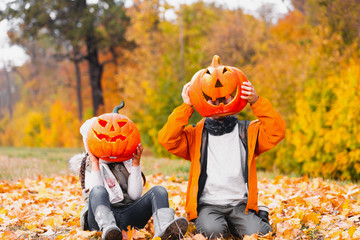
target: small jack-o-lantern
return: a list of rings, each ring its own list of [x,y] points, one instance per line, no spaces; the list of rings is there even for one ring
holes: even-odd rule
[[[237,68],[234,67],[221,65],[219,56],[215,55],[210,66],[197,72],[192,78],[189,93],[191,102],[196,110],[204,117],[217,116],[225,116],[235,114],[242,110],[247,105],[247,101],[241,98],[241,87],[243,82],[248,81],[244,73]]]
[[[140,134],[135,124],[127,117],[118,113],[118,111],[124,106],[124,102],[122,101],[121,105],[114,108],[113,113],[107,113],[100,116],[93,122],[88,132],[87,139],[89,150],[96,156],[106,161],[119,162],[130,159],[135,152],[138,145],[141,141]]]

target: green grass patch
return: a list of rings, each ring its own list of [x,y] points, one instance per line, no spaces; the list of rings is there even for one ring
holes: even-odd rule
[[[142,168],[143,171],[145,175],[156,174],[161,173],[166,176],[171,176],[176,175],[176,177],[179,177],[185,179],[183,180],[188,180],[188,176],[190,168],[190,161],[185,160],[181,159],[155,158],[157,157],[143,157],[141,162]]]
[[[0,180],[8,180],[8,181],[26,178],[35,178],[39,175],[45,177],[49,177],[53,175],[61,175],[70,174],[68,167],[68,160],[72,156],[83,151],[81,148],[32,148],[24,147],[20,148],[16,147],[0,147]]]
[[[25,158],[25,159],[29,158],[46,159],[54,161],[57,161],[67,159],[77,153],[79,153],[83,152],[83,148],[41,148],[19,147],[0,147],[0,155],[4,155],[10,157],[21,158]]]
[[[44,177],[50,177],[54,175],[59,175],[72,174],[68,168],[68,161],[73,155],[84,152],[82,148],[39,148],[17,147],[0,147],[0,180],[7,180],[9,181],[26,178],[37,178],[39,174]],[[188,179],[188,172],[190,168],[190,162],[185,160],[177,159],[156,158],[151,156],[148,153],[143,155],[141,162],[143,171],[145,175],[148,175],[161,173],[167,176],[171,176],[175,175],[186,180]]]
[[[81,148],[39,148],[17,147],[0,147],[0,180],[8,180],[8,181],[26,178],[37,178],[39,174],[43,177],[50,177],[54,175],[59,175],[72,174],[68,168],[68,160],[74,155],[85,151]],[[161,173],[166,176],[174,176],[188,180],[189,171],[190,169],[190,162],[182,159],[173,159],[152,157],[149,152],[144,152],[141,161],[142,169],[145,175],[157,174]],[[273,179],[275,176],[282,175],[279,171],[258,171],[258,179],[264,178]],[[293,173],[290,177],[296,177]]]

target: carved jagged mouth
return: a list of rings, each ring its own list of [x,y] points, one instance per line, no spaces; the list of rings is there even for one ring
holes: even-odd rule
[[[222,104],[227,105],[231,103],[232,101],[236,96],[238,91],[238,87],[236,87],[234,91],[230,94],[224,97],[216,98],[212,98],[204,93],[205,92],[202,92],[204,97],[206,101],[212,105],[213,105],[217,106],[221,104],[219,103],[224,103]]]
[[[124,141],[127,137],[120,134],[116,136],[112,137],[111,137],[108,135],[103,134],[99,133],[98,133],[93,129],[92,129],[94,133],[99,140],[103,140],[104,139],[108,142],[116,142],[119,138],[122,141]],[[131,134],[133,130],[132,129],[129,135],[131,135]]]

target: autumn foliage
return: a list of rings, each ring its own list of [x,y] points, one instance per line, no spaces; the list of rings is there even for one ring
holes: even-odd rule
[[[259,200],[270,208],[270,222],[274,231],[261,238],[247,235],[245,239],[355,239],[360,239],[360,190],[357,185],[349,184],[340,185],[334,182],[325,181],[320,178],[310,179],[306,177],[294,178],[279,176],[272,180],[264,178],[259,181]],[[81,230],[79,220],[83,201],[78,177],[70,176],[43,178],[39,176],[37,180],[25,179],[12,182],[0,181],[0,239],[100,239],[100,233]],[[168,189],[170,206],[176,210],[178,216],[185,216],[185,198],[187,182],[175,177],[165,177],[161,175],[150,175],[148,179],[144,192],[148,190],[155,185],[162,185]],[[143,230],[129,229],[123,232],[124,239],[147,239],[152,238],[154,233],[152,219]],[[206,240],[203,236],[196,233],[195,226],[191,224],[184,239]]]
[[[116,39],[104,24],[95,29],[103,36],[100,49],[111,47],[113,51],[99,51],[100,63],[110,62],[104,66],[101,80],[105,105],[100,107],[98,115],[109,112],[122,100],[126,101],[127,106],[123,113],[134,121],[140,132],[143,144],[157,156],[170,156],[157,142],[157,134],[174,108],[182,103],[181,92],[183,85],[188,82],[195,73],[208,65],[214,55],[220,55],[223,64],[241,69],[260,95],[269,99],[287,122],[286,139],[273,150],[257,159],[257,167],[266,170],[278,170],[285,174],[293,173],[315,177],[333,178],[343,180],[360,180],[360,117],[360,73],[359,48],[360,38],[358,28],[360,21],[358,0],[291,0],[294,9],[274,22],[264,10],[258,18],[245,13],[240,9],[229,9],[219,5],[198,1],[191,4],[183,4],[176,8],[165,1],[153,0],[136,0],[124,10],[129,20],[125,35],[128,42],[134,43],[133,47],[113,45]],[[2,95],[0,113],[0,145],[22,146],[57,147],[81,146],[81,138],[78,130],[83,121],[93,116],[91,93],[87,62],[79,62],[81,78],[81,96],[83,109],[79,115],[75,83],[75,68],[71,61],[60,61],[51,56],[58,50],[48,36],[44,35],[35,41],[25,40],[21,43],[28,51],[32,61],[12,70],[10,75],[12,84],[11,109],[7,109]],[[251,120],[255,118],[249,107],[245,107],[237,116]],[[123,26],[111,19],[104,19],[109,26]],[[189,123],[193,124],[201,118],[196,112]],[[0,85],[5,88],[5,81],[2,73]],[[168,11],[174,13],[174,18],[166,18]],[[111,63],[112,52],[116,54],[116,61]],[[78,51],[83,52],[85,47],[80,46]]]

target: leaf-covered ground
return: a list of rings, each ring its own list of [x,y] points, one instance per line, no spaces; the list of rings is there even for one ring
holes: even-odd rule
[[[263,179],[259,181],[259,200],[270,207],[270,215],[273,233],[261,238],[272,239],[360,239],[360,190],[358,185],[351,184],[341,185],[320,179],[296,178],[290,178],[279,176],[273,180]],[[37,180],[26,179],[13,182],[0,181],[0,239],[100,239],[100,234],[95,232],[81,231],[79,224],[79,217],[83,202],[78,177],[72,176],[60,176],[52,178],[43,178],[39,176]],[[161,175],[147,176],[146,191],[155,185],[163,185],[168,189],[171,207],[175,208],[178,215],[185,216],[185,201],[187,182],[175,177],[165,177]],[[125,239],[148,239],[153,237],[153,226],[151,220],[144,230],[129,230],[123,233]],[[205,239],[200,235],[195,233],[195,226],[191,225],[184,239]],[[257,236],[248,236],[244,239],[257,239]]]

